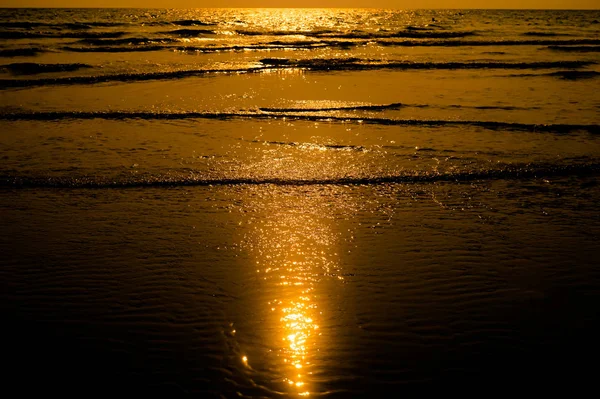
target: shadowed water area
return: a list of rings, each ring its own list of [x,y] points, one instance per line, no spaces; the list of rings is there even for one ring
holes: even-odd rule
[[[566,387],[574,394],[594,386],[600,297],[600,97],[599,11],[357,10],[290,10],[4,9],[0,13],[0,287],[5,389],[38,394],[130,393],[225,398],[322,398],[394,397],[410,390],[448,388],[471,392],[522,388],[545,392]]]

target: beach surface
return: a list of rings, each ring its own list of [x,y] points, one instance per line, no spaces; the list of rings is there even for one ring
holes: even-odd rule
[[[470,391],[523,387],[545,391],[560,387],[576,392],[594,386],[600,299],[600,100],[598,11],[169,10],[11,10],[0,10],[0,299],[6,389],[37,393],[184,393],[201,397],[316,397],[333,398],[388,397],[416,388]]]

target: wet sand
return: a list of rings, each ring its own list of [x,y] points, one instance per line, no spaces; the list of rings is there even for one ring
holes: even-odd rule
[[[142,189],[27,189],[1,191],[2,207],[13,209],[3,216],[2,244],[2,305],[9,383],[35,391],[85,392],[127,390],[135,393],[160,391],[232,397],[236,391],[250,397],[310,392],[310,396],[343,397],[371,396],[373,392],[392,393],[403,387],[474,387],[483,383],[511,386],[592,384],[593,367],[587,368],[597,352],[598,254],[598,186],[594,177],[581,182],[568,178],[539,180],[393,185],[281,187],[273,185]]]

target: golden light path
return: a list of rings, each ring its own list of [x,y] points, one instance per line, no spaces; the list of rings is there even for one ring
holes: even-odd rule
[[[265,322],[273,327],[272,342],[268,343],[275,352],[279,379],[291,395],[308,396],[318,388],[311,382],[313,373],[319,366],[314,358],[325,344],[320,329],[323,313],[318,299],[322,296],[319,283],[324,279],[343,279],[339,271],[339,261],[336,247],[340,236],[333,215],[326,210],[333,204],[323,204],[323,193],[303,193],[298,190],[274,189],[263,212],[254,218],[247,237],[256,258],[256,272],[264,284],[266,303],[270,320]]]

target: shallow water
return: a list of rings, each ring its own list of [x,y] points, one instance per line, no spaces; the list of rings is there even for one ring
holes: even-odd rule
[[[187,393],[204,397],[388,397],[414,387],[488,388],[581,389],[592,387],[598,347],[600,196],[600,137],[598,83],[598,11],[527,11],[231,10],[23,10],[0,10],[0,56],[3,65],[0,95],[0,227],[0,288],[7,387],[38,393]]]

